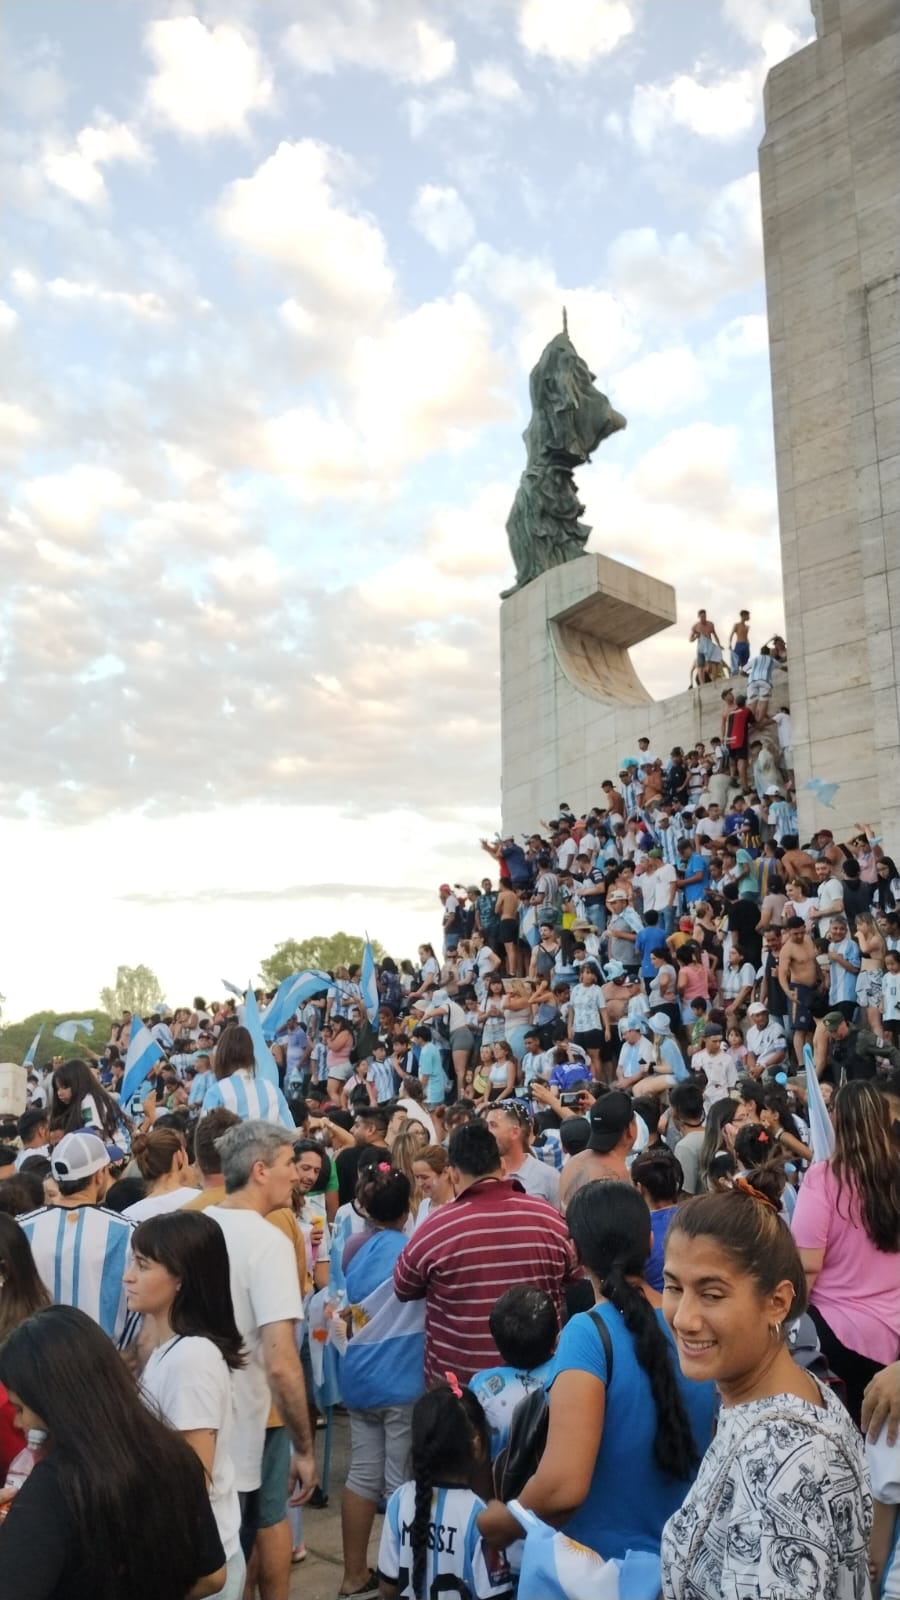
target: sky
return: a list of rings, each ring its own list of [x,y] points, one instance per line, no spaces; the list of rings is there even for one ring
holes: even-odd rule
[[[439,933],[438,883],[474,880],[488,864],[477,843],[499,824],[498,594],[512,579],[504,525],[523,463],[529,370],[567,312],[571,337],[628,423],[577,476],[595,548],[675,584],[678,624],[634,652],[643,681],[659,697],[687,686],[689,621],[700,604],[726,629],[746,605],[761,643],[782,621],[756,153],[766,70],[813,37],[809,0],[193,0],[7,0],[0,14],[0,687],[0,842],[5,902],[0,957],[5,1016],[92,1003],[119,963],[151,965],[171,1002],[251,976],[280,939],[365,929],[400,957]]]

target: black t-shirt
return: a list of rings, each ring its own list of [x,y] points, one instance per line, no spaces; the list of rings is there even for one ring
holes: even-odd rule
[[[52,1455],[38,1462],[12,1504],[4,1522],[0,1526],[0,1600],[95,1600],[96,1582],[78,1559],[78,1546],[71,1511],[63,1493]],[[225,1565],[225,1558],[210,1504],[204,1497],[194,1531],[195,1573],[187,1587]],[[92,1529],[91,1546],[107,1567],[128,1537],[126,1529],[108,1527]],[[159,1587],[156,1600],[185,1600],[186,1590],[178,1593]],[[122,1600],[126,1600],[130,1588],[125,1576],[122,1588]]]
[[[738,944],[749,960],[757,966],[761,963],[762,935],[755,930],[760,917],[760,907],[756,901],[746,898],[728,904],[727,915],[727,924],[730,931],[736,936]]]
[[[365,1146],[358,1144],[341,1149],[335,1160],[339,1189],[339,1204],[344,1205],[355,1199],[360,1159]]]

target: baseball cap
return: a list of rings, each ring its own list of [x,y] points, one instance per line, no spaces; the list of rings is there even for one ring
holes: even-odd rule
[[[438,890],[439,894],[451,894],[451,888],[449,884],[443,883],[445,884],[440,885]]]
[[[767,1013],[768,1008],[762,1003],[757,1001],[748,1006],[747,1011],[747,1016],[753,1016]]]
[[[589,1149],[599,1153],[607,1153],[615,1147],[634,1119],[633,1103],[630,1096],[618,1091],[610,1091],[599,1098],[591,1109]]]
[[[710,1023],[704,1027],[702,1034],[703,1038],[723,1037],[723,1029],[718,1024]]]
[[[63,1136],[50,1157],[52,1176],[58,1180],[73,1182],[88,1178],[110,1164],[110,1157],[105,1144],[97,1135],[87,1132],[74,1132]]]
[[[649,859],[662,859],[662,853],[661,849],[654,847],[647,852]]]
[[[766,788],[764,792],[766,797],[773,796],[780,796],[781,790],[776,785],[771,785]]]
[[[834,1032],[846,1019],[840,1011],[834,1010],[827,1013],[823,1019],[823,1024],[827,1031]]]

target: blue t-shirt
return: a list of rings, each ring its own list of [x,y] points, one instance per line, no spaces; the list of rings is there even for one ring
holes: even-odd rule
[[[701,878],[696,882],[688,884],[683,890],[684,906],[692,905],[703,898],[709,883],[708,859],[698,853],[693,853],[686,862],[682,863],[680,876],[684,879],[692,877],[698,873],[702,874]]]
[[[645,1268],[645,1278],[649,1285],[659,1293],[663,1290],[663,1272],[665,1241],[667,1233],[677,1209],[677,1204],[651,1212],[652,1251]]]
[[[666,936],[664,930],[658,926],[644,926],[637,935],[635,943],[635,950],[641,959],[640,972],[642,977],[652,978],[656,975],[651,959],[652,951],[662,948],[666,945]]]
[[[443,1105],[447,1086],[440,1048],[432,1042],[421,1045],[418,1063],[418,1077],[425,1087],[425,1099],[427,1105]]]
[[[565,1371],[578,1370],[606,1382],[606,1358],[601,1340],[591,1321],[593,1316],[602,1317],[610,1336],[613,1356],[613,1378],[607,1394],[602,1438],[588,1494],[577,1512],[563,1526],[562,1532],[608,1559],[623,1558],[629,1549],[658,1552],[664,1523],[682,1504],[691,1483],[666,1477],[653,1456],[657,1419],[649,1379],[635,1356],[633,1338],[616,1308],[606,1302],[592,1312],[577,1313],[563,1329],[555,1358],[556,1381]],[[697,1466],[711,1440],[717,1395],[714,1384],[692,1382],[681,1376],[676,1348],[660,1310],[655,1313],[670,1345],[672,1365],[692,1426],[697,1447]]]

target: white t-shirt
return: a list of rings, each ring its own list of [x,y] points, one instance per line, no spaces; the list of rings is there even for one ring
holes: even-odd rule
[[[836,916],[843,916],[842,902],[843,890],[841,882],[834,876],[822,883],[817,884],[817,892],[818,904],[817,913],[819,918],[818,925],[819,936],[823,938],[828,937],[832,920]],[[824,915],[824,908],[829,906],[836,907]]]
[[[239,1549],[240,1513],[231,1448],[233,1417],[232,1375],[221,1353],[210,1339],[196,1336],[176,1336],[152,1351],[139,1382],[145,1399],[176,1429],[182,1432],[208,1430],[216,1432],[215,1449],[209,1498],[226,1558],[230,1558]]]
[[[769,1056],[785,1049],[786,1042],[782,1028],[776,1021],[770,1018],[765,1028],[761,1028],[755,1023],[748,1028],[745,1041],[747,1049],[758,1060],[766,1064]]]
[[[777,725],[780,749],[784,750],[792,747],[792,723],[790,713],[780,711],[773,714],[773,719]]]
[[[558,848],[556,854],[558,869],[563,872],[569,871],[578,853],[578,845],[574,839],[569,837]]]
[[[882,1021],[895,1021],[900,1020],[900,973],[896,973],[885,971],[882,980]]]
[[[696,831],[697,837],[716,841],[724,836],[724,819],[720,817],[716,819],[705,817],[697,825]]]
[[[145,1197],[126,1208],[123,1214],[133,1222],[138,1223],[156,1215],[164,1214],[181,1208],[198,1195],[197,1187],[182,1186],[174,1190]]]
[[[641,891],[643,908],[645,913],[649,910],[663,911],[669,906],[671,885],[675,881],[676,873],[675,867],[663,861],[654,872],[644,872],[636,882]]]
[[[606,1009],[603,987],[595,983],[590,986],[578,983],[571,992],[571,999],[573,1019],[573,1030],[575,1034],[584,1033],[600,1029],[604,1027]]]
[[[261,1328],[276,1322],[302,1320],[303,1308],[295,1255],[287,1238],[255,1211],[214,1206],[205,1213],[221,1226],[228,1250],[231,1288],[235,1319],[248,1353],[247,1365],[233,1377],[235,1428],[232,1447],[237,1489],[242,1492],[259,1487],[264,1436],[271,1400],[261,1347]]]

